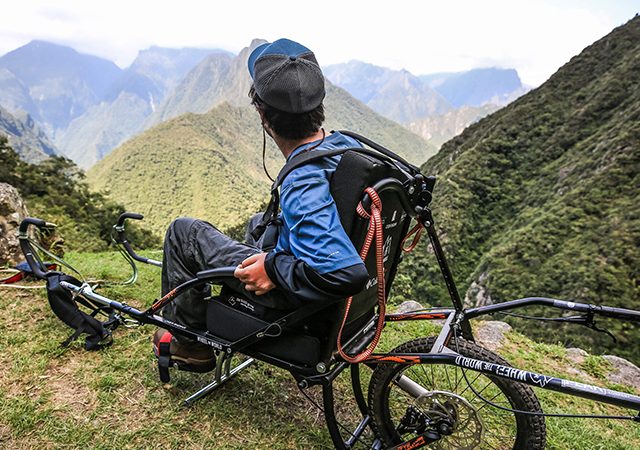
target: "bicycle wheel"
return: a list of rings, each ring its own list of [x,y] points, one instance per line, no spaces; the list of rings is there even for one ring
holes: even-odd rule
[[[541,412],[539,401],[530,387],[507,379],[489,376],[470,370],[464,370],[468,381],[464,379],[461,367],[442,364],[423,364],[379,363],[373,374],[369,387],[369,406],[375,431],[387,446],[394,446],[428,431],[435,431],[443,437],[427,447],[438,449],[544,449],[546,436],[544,416],[525,415],[499,409],[487,404],[470,389],[469,384],[483,397],[501,406],[531,412]],[[471,342],[457,338],[457,350],[461,355],[497,364],[508,365],[501,357]],[[411,340],[392,350],[398,353],[426,353],[430,351],[435,341],[434,337]],[[450,348],[456,349],[456,344],[452,341]]]

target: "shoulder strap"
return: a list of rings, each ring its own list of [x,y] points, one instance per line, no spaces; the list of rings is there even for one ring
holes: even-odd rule
[[[271,199],[264,213],[261,221],[251,233],[252,237],[257,240],[263,235],[266,228],[269,223],[277,218],[277,214],[279,205],[279,194],[278,190],[280,186],[292,171],[302,166],[323,158],[339,155],[352,151],[373,156],[377,158],[385,160],[397,166],[401,163],[404,167],[400,169],[414,173],[419,173],[419,168],[411,164],[390,150],[358,134],[341,129],[340,133],[353,138],[372,148],[373,150],[361,147],[353,147],[330,150],[315,150],[295,155],[283,166],[271,187]]]
[[[252,238],[257,241],[265,232],[269,223],[277,219],[277,215],[279,206],[279,187],[290,173],[294,170],[302,166],[317,160],[337,155],[343,154],[348,151],[362,151],[371,152],[361,148],[341,148],[343,149],[325,150],[316,150],[309,152],[296,155],[286,162],[278,174],[271,187],[271,197],[260,222],[251,232]]]
[[[420,169],[416,166],[410,163],[395,153],[379,144],[365,137],[353,132],[346,130],[340,130],[339,133],[353,138],[376,150],[392,159],[402,163],[413,172],[419,172]]]

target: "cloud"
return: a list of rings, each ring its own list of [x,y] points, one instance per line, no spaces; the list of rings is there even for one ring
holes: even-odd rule
[[[58,8],[54,6],[45,6],[37,9],[36,14],[44,19],[57,22],[70,23],[76,23],[81,20],[78,16],[71,11],[70,10]]]
[[[165,0],[114,0],[96,3],[83,0],[57,0],[54,6],[46,0],[22,0],[5,9],[0,27],[0,55],[36,38],[70,45],[79,51],[109,58],[123,67],[131,63],[139,50],[149,46],[221,48],[237,52],[257,37],[273,40],[284,36],[299,40],[315,51],[321,64],[325,65],[356,59],[397,69],[404,68],[416,74],[445,71],[458,71],[486,65],[517,68],[524,82],[536,85],[542,82],[571,57],[633,15],[634,7],[631,3],[590,0],[527,1],[519,0],[461,0],[445,2],[409,1],[391,3],[387,0],[351,1],[326,0],[319,4],[284,0],[267,5],[262,1],[213,2],[190,0],[173,1]]]

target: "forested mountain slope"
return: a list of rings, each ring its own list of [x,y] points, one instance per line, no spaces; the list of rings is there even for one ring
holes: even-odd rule
[[[435,217],[462,292],[468,303],[481,304],[534,295],[551,296],[585,302],[640,309],[640,17],[637,16],[573,58],[542,86],[467,129],[464,133],[445,144],[439,153],[424,165],[424,172],[438,176],[434,198]],[[586,346],[599,353],[615,345],[609,337],[579,328],[564,327],[557,333],[550,333],[550,327],[532,323],[524,326],[536,337]],[[442,286],[436,284],[435,262],[426,255],[426,246],[408,262],[411,277],[418,280],[413,293],[425,301],[434,302],[444,294]],[[639,360],[639,326],[602,322],[618,335],[620,352]]]

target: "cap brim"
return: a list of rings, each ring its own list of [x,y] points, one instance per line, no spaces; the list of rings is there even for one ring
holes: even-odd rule
[[[248,59],[248,68],[251,78],[254,79],[255,62],[262,54],[265,50],[271,43],[264,43],[255,48],[250,55]]]

